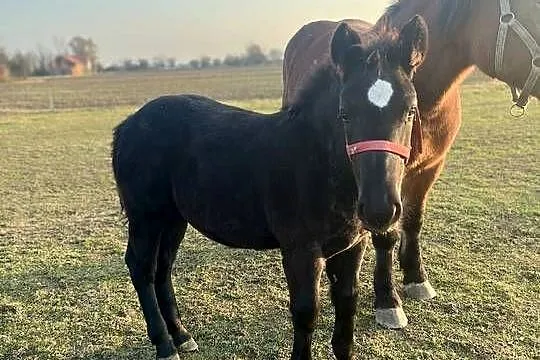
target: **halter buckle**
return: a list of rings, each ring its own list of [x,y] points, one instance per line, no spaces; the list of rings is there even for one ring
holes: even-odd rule
[[[500,16],[500,24],[504,24],[509,25],[514,21],[516,17],[514,13],[512,12],[507,12],[509,13],[505,13]]]
[[[512,117],[516,118],[520,118],[523,117],[526,111],[525,108],[526,110],[525,106],[522,106],[517,104],[513,104],[510,109],[510,113]]]

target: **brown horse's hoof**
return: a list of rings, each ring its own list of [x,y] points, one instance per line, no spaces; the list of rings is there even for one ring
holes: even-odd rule
[[[437,294],[430,282],[426,280],[425,282],[421,283],[412,283],[404,285],[404,290],[407,297],[420,300],[428,300],[434,298]]]
[[[401,329],[407,326],[408,320],[401,306],[396,308],[376,309],[375,314],[376,323],[385,328],[390,329]]]
[[[174,353],[176,354],[166,357],[158,357],[157,360],[180,360],[180,358],[178,354],[179,353]]]
[[[191,338],[190,339],[183,343],[177,347],[179,351],[184,352],[191,352],[196,351],[199,349],[198,344],[193,340],[195,339]]]

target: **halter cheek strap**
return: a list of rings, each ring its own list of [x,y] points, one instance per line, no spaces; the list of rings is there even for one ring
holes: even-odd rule
[[[527,47],[532,57],[531,70],[520,95],[514,86],[510,86],[512,91],[514,106],[518,108],[518,111],[512,111],[518,116],[523,115],[523,110],[527,104],[531,93],[540,77],[540,47],[534,38],[530,33],[519,21],[511,9],[510,0],[500,0],[500,11],[501,15],[499,20],[500,24],[497,36],[495,60],[495,74],[501,76],[503,69],[503,65],[505,46],[508,35],[508,30],[511,29],[515,32]]]

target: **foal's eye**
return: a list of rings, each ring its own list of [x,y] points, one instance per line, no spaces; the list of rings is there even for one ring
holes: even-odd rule
[[[349,122],[349,118],[348,114],[344,111],[342,109],[339,114],[339,118],[342,122],[347,123]]]

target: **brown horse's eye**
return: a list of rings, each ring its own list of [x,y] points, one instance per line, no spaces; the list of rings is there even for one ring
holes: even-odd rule
[[[414,121],[416,114],[416,110],[415,108],[411,108],[408,112],[406,119],[407,123],[408,122]]]

